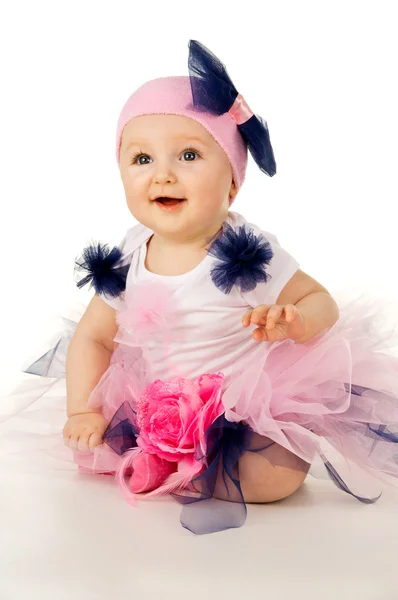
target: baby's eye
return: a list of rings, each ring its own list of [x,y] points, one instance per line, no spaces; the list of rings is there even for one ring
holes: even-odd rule
[[[184,151],[182,156],[185,157],[189,157],[183,160],[189,162],[194,160],[195,159],[191,157],[195,155],[200,156],[200,155],[196,150],[190,149],[188,149]]]
[[[145,162],[140,159],[148,159],[150,158],[148,155],[140,153],[140,154],[135,155],[132,160],[132,163],[142,165],[147,164],[149,163],[145,161]]]

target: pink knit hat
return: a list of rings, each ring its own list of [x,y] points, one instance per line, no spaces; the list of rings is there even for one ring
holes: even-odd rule
[[[235,185],[239,189],[243,183],[247,165],[248,149],[261,170],[270,176],[275,174],[276,166],[266,121],[259,116],[254,114],[243,97],[237,90],[220,60],[204,46],[195,40],[190,40],[188,64],[189,76],[178,76],[159,78],[147,82],[132,94],[122,109],[118,122],[116,141],[116,153],[118,164],[120,160],[120,148],[123,129],[132,118],[145,115],[160,114],[180,115],[196,120],[212,135],[226,154],[231,164]]]
[[[244,180],[247,164],[247,147],[231,114],[227,112],[221,115],[216,115],[203,111],[198,111],[193,105],[193,101],[190,80],[189,76],[175,76],[155,79],[147,82],[140,87],[129,97],[122,110],[118,121],[116,141],[116,154],[118,162],[120,161],[120,146],[123,129],[131,119],[138,116],[156,114],[165,114],[186,116],[199,122],[214,138],[228,156],[232,169],[236,186],[240,188]]]

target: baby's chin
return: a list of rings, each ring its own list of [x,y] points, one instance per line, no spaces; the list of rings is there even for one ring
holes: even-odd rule
[[[190,234],[194,228],[194,224],[195,220],[189,216],[189,211],[187,211],[187,201],[183,201],[184,206],[177,208],[177,210],[163,210],[154,203],[144,209],[135,207],[130,212],[136,221],[160,235],[186,236]]]
[[[228,209],[226,206],[216,211],[212,211],[210,206],[205,210],[201,207],[195,209],[195,203],[185,199],[182,203],[173,210],[166,210],[153,202],[145,206],[136,206],[129,208],[132,215],[137,221],[154,232],[154,233],[166,238],[170,237],[171,241],[179,243],[194,239],[202,238],[205,240],[212,239],[222,225],[228,215]]]

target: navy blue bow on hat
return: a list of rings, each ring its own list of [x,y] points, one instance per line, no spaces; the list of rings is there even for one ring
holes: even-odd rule
[[[194,106],[199,109],[205,110],[213,114],[220,115],[228,112],[236,122],[238,128],[253,158],[261,170],[270,176],[276,174],[276,165],[272,148],[267,124],[265,120],[252,112],[242,95],[238,92],[230,78],[223,63],[203,45],[195,40],[189,40],[189,51],[188,66]]]

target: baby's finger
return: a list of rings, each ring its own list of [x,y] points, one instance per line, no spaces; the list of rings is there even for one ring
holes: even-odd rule
[[[79,438],[79,434],[75,433],[71,433],[69,437],[69,442],[67,445],[73,450],[77,450]]]
[[[272,329],[275,325],[275,324],[280,318],[281,317],[284,310],[284,306],[282,305],[272,305],[268,312],[267,317],[266,325],[266,329]]]
[[[83,452],[88,452],[89,450],[89,446],[88,442],[90,433],[86,432],[85,432],[80,435],[78,442],[78,451]]]
[[[286,305],[285,306],[285,311],[286,321],[288,322],[292,322],[294,319],[297,313],[297,309],[295,305],[293,304],[288,304]]]
[[[252,333],[252,337],[255,341],[259,342],[268,340],[268,335],[264,328],[262,327],[258,328],[256,328]]]
[[[263,304],[258,306],[252,311],[251,320],[252,323],[260,325],[265,325],[268,312],[270,310],[270,306],[265,304]]]
[[[102,442],[102,436],[100,432],[95,432],[90,435],[88,442],[89,450],[93,452],[95,447],[101,444]]]
[[[67,440],[69,441],[71,430],[70,432],[69,422],[66,422],[63,429],[63,437],[65,441]]]
[[[242,323],[243,327],[246,327],[250,325],[251,320],[251,316],[253,312],[253,309],[250,309],[243,315],[242,319]]]

